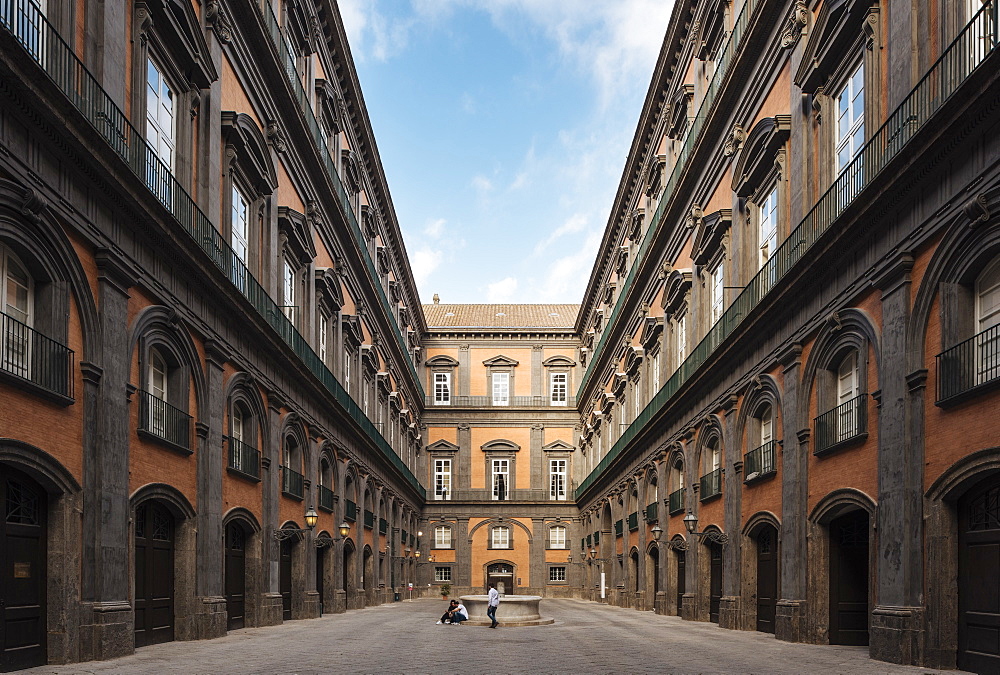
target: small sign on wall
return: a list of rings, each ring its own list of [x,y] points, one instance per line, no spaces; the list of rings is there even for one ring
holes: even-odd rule
[[[16,579],[24,579],[31,578],[31,562],[15,562],[13,566],[13,577]]]

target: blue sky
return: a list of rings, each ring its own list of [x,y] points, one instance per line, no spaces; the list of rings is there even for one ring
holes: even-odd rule
[[[439,293],[442,302],[581,302],[669,18],[672,0],[339,0],[373,128],[422,302]]]

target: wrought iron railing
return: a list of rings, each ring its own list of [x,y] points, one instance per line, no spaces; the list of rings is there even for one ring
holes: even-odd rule
[[[229,436],[228,438],[228,468],[237,472],[256,479],[260,478],[260,458],[261,454],[255,447]]]
[[[357,518],[357,504],[350,500],[346,500],[345,507],[345,520],[352,522],[356,522]]]
[[[601,532],[597,530],[594,534],[594,544],[599,546],[601,537]]]
[[[645,512],[645,518],[648,523],[654,523],[658,521],[658,503],[654,502],[647,505]]]
[[[554,499],[548,489],[515,489],[505,491],[504,501],[564,501],[561,499]],[[451,490],[449,498],[452,501],[494,501],[493,494],[490,489],[464,489],[462,490]]]
[[[283,37],[281,27],[274,13],[271,0],[258,0],[259,14],[272,43],[278,54],[280,62],[321,161],[333,187],[345,219],[361,253],[373,285],[378,293],[382,305],[404,354],[416,388],[423,395],[422,384],[417,375],[408,346],[396,321],[396,314],[389,301],[369,249],[369,245],[361,229],[348,192],[344,185],[314,112],[311,100],[302,84],[302,78],[297,68],[296,57],[289,53],[287,43]]]
[[[623,536],[623,520],[619,519],[619,520],[615,521],[614,527],[616,536]]]
[[[0,370],[32,383],[46,390],[70,399],[74,397],[73,367],[74,361],[74,352],[64,345],[46,336],[24,323],[4,313],[0,313],[0,330],[2,334],[0,341]]]
[[[674,515],[683,511],[684,509],[684,488],[679,488],[668,495],[668,509],[669,515]]]
[[[588,535],[586,538],[586,547],[588,548],[592,546],[593,544],[593,539],[592,535]]]
[[[388,528],[388,521],[380,518],[379,521],[379,526],[378,530],[380,535],[384,535],[387,534]]]
[[[960,397],[969,392],[1000,382],[1000,324],[982,332],[936,355],[937,391],[937,403]]]
[[[744,457],[744,468],[745,482],[749,482],[758,478],[770,475],[776,472],[775,453],[776,441],[770,441],[746,453]]]
[[[304,498],[304,478],[302,474],[288,467],[281,466],[282,482],[282,491],[285,495],[299,499]]]
[[[143,183],[147,185],[176,221],[210,257],[241,293],[339,403],[413,489],[423,496],[425,491],[413,474],[325,365],[303,336],[299,333],[208,217],[197,205],[147,143],[144,137],[129,121],[125,113],[117,106],[44,16],[39,13],[25,20],[25,3],[0,0],[0,27],[12,35],[67,98],[70,104],[80,112]],[[351,213],[347,218],[353,230],[358,228],[356,220]],[[415,387],[421,386],[410,362]],[[338,197],[345,198],[341,188]]]
[[[363,524],[366,529],[374,529],[375,525],[375,514],[372,512],[366,509],[363,514]]]
[[[638,512],[634,512],[628,515],[628,528],[630,532],[639,530],[639,525]]]
[[[188,450],[191,446],[190,433],[192,417],[182,410],[171,405],[166,401],[144,390],[139,390],[140,412],[139,429],[163,440],[175,446]]]
[[[722,469],[718,468],[704,475],[700,478],[700,484],[699,495],[701,502],[717,496],[722,493]]]
[[[862,437],[866,434],[867,410],[868,394],[862,394],[815,418],[815,427],[816,439],[814,453],[820,453]]]
[[[549,396],[510,396],[502,402],[494,400],[492,396],[451,395],[447,403],[436,401],[434,396],[425,396],[425,402],[426,406],[445,407],[498,408],[521,407],[575,407],[576,403],[575,397],[569,396],[554,402]]]
[[[772,287],[803,259],[806,253],[832,226],[857,195],[888,165],[981,64],[996,51],[997,37],[996,0],[989,0],[959,34],[881,127],[877,129],[851,162],[790,234],[656,394],[605,456],[581,484],[576,493],[578,501],[585,492],[668,404],[672,396],[690,379],[761,301]],[[686,159],[682,152],[683,161],[679,160],[657,209],[637,259],[623,289],[630,286],[644,256],[667,203],[672,199],[672,185]],[[760,1],[747,0],[728,44],[739,44],[738,34],[745,29],[745,14]],[[613,325],[621,308],[617,305],[608,325]],[[596,354],[610,331],[605,331]],[[621,292],[619,306],[626,294]],[[591,366],[598,359],[592,357]]]
[[[318,495],[319,497],[318,502],[319,508],[331,513],[334,509],[334,494],[333,490],[323,484],[319,485]]]

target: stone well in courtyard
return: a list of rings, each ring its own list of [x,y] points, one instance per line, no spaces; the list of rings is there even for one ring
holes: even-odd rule
[[[497,621],[503,626],[507,627],[530,626],[544,625],[553,623],[554,619],[541,617],[539,607],[542,596],[512,595],[501,596],[496,616]],[[465,623],[476,626],[488,626],[492,623],[487,615],[488,595],[469,595],[459,597],[469,612],[469,620]]]

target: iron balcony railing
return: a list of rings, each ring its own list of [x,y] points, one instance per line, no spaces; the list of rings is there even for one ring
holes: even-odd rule
[[[380,518],[379,521],[379,529],[378,527],[379,534],[383,535],[387,534],[388,528],[388,521]]]
[[[815,418],[815,426],[816,440],[814,453],[821,453],[855,440],[866,436],[867,408],[867,394],[862,394]]]
[[[588,535],[586,538],[586,547],[588,548],[592,546],[593,544],[593,539],[592,535]]]
[[[415,535],[411,533],[409,536],[410,540],[409,543],[412,549],[416,544],[416,535]]]
[[[229,436],[228,438],[228,469],[256,479],[260,479],[260,458],[261,454],[255,447]]]
[[[668,511],[671,516],[679,513],[684,510],[684,488],[679,488],[668,495]]]
[[[967,393],[990,386],[1000,381],[1000,324],[982,332],[936,355],[937,389],[937,402],[939,403],[958,398]]]
[[[374,529],[375,525],[375,514],[368,510],[364,510],[363,517],[363,524],[366,529]]]
[[[658,504],[654,502],[647,505],[645,513],[645,518],[648,523],[654,523],[658,521]]]
[[[350,500],[346,500],[345,507],[345,520],[352,522],[356,522],[357,518],[357,504]]]
[[[406,362],[413,377],[413,382],[418,391],[423,394],[422,385],[417,375],[408,346],[396,321],[396,315],[385,292],[367,241],[361,229],[349,194],[343,183],[319,123],[316,118],[310,98],[302,84],[303,79],[298,71],[295,55],[290,53],[280,25],[273,11],[272,0],[258,0],[259,15],[276,51],[285,74],[326,173],[329,178],[346,221],[360,251],[369,274],[390,324],[406,358]],[[340,152],[339,147],[332,152]]]
[[[302,474],[288,467],[281,466],[282,480],[282,492],[286,495],[298,499],[304,498],[304,478]]]
[[[762,300],[774,285],[788,274],[823,235],[827,233],[854,198],[887,166],[942,107],[980,65],[996,51],[998,23],[996,19],[997,0],[989,0],[978,12],[880,128],[876,130],[851,162],[745,287],[680,366],[675,371],[601,461],[581,484],[576,494],[578,500],[660,412],[665,409],[674,395],[699,369]],[[667,203],[671,200],[674,181],[687,158],[683,151],[646,234],[638,259],[630,271],[619,300],[620,305],[640,266],[639,262],[648,249]],[[729,47],[740,42],[747,12],[761,0],[748,0],[723,53],[723,59],[729,59]],[[597,362],[596,356],[610,331],[606,330],[590,364]],[[617,306],[607,325],[614,325],[621,307]],[[728,67],[717,62],[717,75]],[[702,124],[700,111],[694,125]],[[714,99],[706,93],[706,102]],[[714,78],[710,90],[717,85]]]
[[[596,531],[594,534],[594,542],[595,546],[600,544],[601,535],[600,531]]]
[[[744,468],[745,482],[749,482],[759,478],[774,474],[776,470],[775,457],[775,453],[776,441],[770,441],[746,453],[744,457]]]
[[[407,541],[407,531],[405,530],[401,530],[400,539],[401,545],[405,546]]]
[[[515,489],[506,491],[503,501],[522,501],[529,502],[552,501],[565,501],[564,498],[554,498],[548,489]],[[464,489],[462,490],[452,490],[449,497],[450,501],[495,501],[491,489]]]
[[[28,3],[0,0],[0,26],[16,40],[67,98],[70,104],[81,113],[142,182],[147,185],[176,221],[195,241],[337,401],[386,458],[418,494],[424,497],[424,490],[417,479],[322,361],[303,336],[299,333],[208,217],[196,204],[147,143],[142,133],[132,126],[124,112],[117,106],[44,16],[36,11],[27,21],[24,16]],[[357,229],[356,219],[348,215],[352,228]],[[415,386],[421,387],[411,364]]]
[[[334,509],[334,492],[328,487],[321,484],[318,491],[319,497],[318,502],[319,508],[328,512],[332,512]]]
[[[192,417],[185,412],[171,405],[165,401],[149,392],[140,389],[140,414],[139,429],[172,445],[185,450],[191,450],[190,434]]]
[[[722,494],[722,469],[720,468],[703,475],[700,479],[700,488],[699,492],[701,501],[705,501]]]
[[[576,403],[575,397],[566,397],[555,401],[549,396],[511,396],[501,401],[493,399],[491,396],[451,395],[447,402],[436,400],[434,396],[425,396],[425,402],[426,406],[442,407],[498,408],[515,407],[575,407]]]
[[[74,397],[73,367],[74,363],[74,352],[64,345],[46,336],[24,323],[4,313],[0,313],[0,328],[3,336],[0,345],[0,370],[32,383],[48,391],[70,399]]]
[[[639,525],[638,512],[634,512],[628,515],[628,528],[630,532],[639,530]]]
[[[616,537],[619,537],[623,535],[623,520],[620,519],[615,522],[614,526],[615,532]]]

